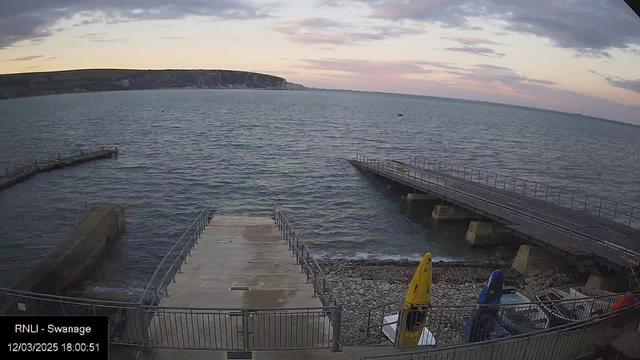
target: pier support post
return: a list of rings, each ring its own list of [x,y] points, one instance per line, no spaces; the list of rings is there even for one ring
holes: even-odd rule
[[[524,275],[528,275],[532,271],[536,269],[545,270],[550,268],[561,267],[571,265],[571,262],[564,257],[548,250],[531,244],[524,244],[526,245],[521,245],[517,255],[513,262],[512,267],[515,270]]]
[[[435,205],[432,214],[432,218],[439,221],[444,220],[453,220],[474,219],[478,219],[481,217],[479,215],[465,209],[455,206]]]
[[[497,223],[476,221],[471,221],[469,225],[468,230],[465,236],[465,240],[470,244],[474,246],[499,245],[502,244],[521,244],[522,240],[519,239],[506,230],[503,225]]]
[[[406,197],[406,201],[409,206],[415,206],[413,205],[419,206],[432,207],[441,204],[442,200],[434,196],[426,194],[408,193]]]

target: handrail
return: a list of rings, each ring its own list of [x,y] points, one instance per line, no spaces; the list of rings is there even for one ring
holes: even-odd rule
[[[509,343],[528,339],[551,334],[565,332],[578,329],[586,328],[592,325],[597,324],[615,317],[621,317],[627,313],[633,313],[640,309],[640,303],[603,314],[595,316],[591,318],[551,328],[544,329],[503,338],[482,341],[480,342],[472,342],[445,347],[437,350],[427,350],[408,352],[400,354],[385,355],[381,355],[365,357],[364,359],[413,359],[423,356],[437,355],[436,352],[453,350],[454,349],[475,348],[493,346],[503,343]],[[625,320],[630,318],[626,316]]]
[[[484,186],[492,186],[499,189],[498,182],[503,184],[502,190],[512,192],[538,200],[547,202],[575,210],[580,211],[618,223],[633,228],[633,219],[640,220],[638,216],[634,217],[634,211],[640,215],[638,207],[603,197],[589,194],[578,191],[565,189],[559,186],[554,186],[541,182],[529,180],[470,167],[462,166],[430,159],[425,157],[417,156],[410,156],[409,160],[412,166],[420,166],[429,170],[441,172],[459,178],[461,174],[463,179],[479,183],[479,179],[485,180]],[[563,191],[571,194],[571,205],[568,207],[561,203],[561,195]],[[596,205],[589,202],[589,199],[596,199],[597,204],[599,199],[598,213],[587,212],[588,205]],[[626,224],[615,220],[619,213],[629,217],[629,221]],[[583,207],[574,208],[574,203],[581,203],[576,199],[576,195],[580,197],[584,196]],[[555,193],[549,198],[549,190],[552,188],[558,189],[557,201],[554,203]],[[527,192],[527,183],[531,186],[534,191],[533,196]],[[606,216],[607,211],[613,212],[613,219]],[[614,209],[603,207],[607,203],[611,203]],[[522,193],[515,191],[518,187],[522,187]],[[475,181],[473,177],[476,172],[479,174]],[[537,192],[539,187],[543,187],[544,191]],[[630,213],[624,212],[623,208],[628,208]],[[544,200],[537,195],[545,195]],[[513,182],[507,182],[509,178],[513,179]],[[513,187],[507,187],[506,184],[513,185]],[[502,177],[503,181],[499,181],[499,177]],[[518,186],[518,181],[522,183]]]
[[[311,257],[311,253],[306,244],[300,240],[297,232],[295,231],[282,211],[275,202],[273,205],[273,217],[284,238],[293,254],[296,258],[296,264],[300,264],[301,270],[307,275],[307,281],[313,282],[314,296],[319,296],[324,306],[339,306],[337,298],[334,294],[333,290],[322,269],[314,257]],[[318,283],[322,281],[322,286]]]
[[[153,284],[153,296],[149,303],[153,305],[159,300],[159,292],[164,288],[165,295],[168,294],[167,283],[168,276],[173,276],[175,282],[175,274],[186,260],[187,254],[190,255],[190,251],[196,242],[198,237],[208,225],[209,218],[214,211],[211,207],[211,203],[209,203],[182,235],[174,244],[163,258],[150,279],[139,301],[142,304],[146,303],[147,294]],[[175,257],[169,267],[164,274],[163,278],[158,283],[158,277],[161,270],[173,252],[188,234],[192,234],[184,244],[178,256]]]
[[[533,211],[530,213],[525,213],[518,209],[500,204],[487,199],[481,198],[474,194],[466,192],[463,192],[458,189],[447,187],[448,183],[458,184],[466,188],[470,187],[485,192],[489,191],[464,183],[460,180],[447,178],[441,176],[428,174],[429,179],[421,178],[403,172],[402,176],[422,183],[426,181],[427,183],[439,188],[443,188],[451,192],[458,193],[484,203],[503,209],[508,213],[518,214],[531,222],[534,219],[539,222],[551,225],[555,228],[574,234],[581,236],[583,238],[577,238],[572,235],[566,235],[571,239],[582,242],[585,240],[589,242],[593,240],[600,244],[601,246],[624,252],[625,256],[630,256],[633,258],[638,258],[638,251],[632,251],[629,246],[633,240],[634,245],[639,245],[639,240],[633,239],[629,237],[607,229],[609,235],[614,234],[623,236],[627,243],[627,247],[625,248],[610,241],[599,240],[590,235],[582,233],[579,230],[584,227],[570,220],[562,219],[550,214],[543,214],[548,218],[559,220],[570,225],[570,228],[557,224],[551,222],[547,219],[532,215]],[[382,161],[364,156],[358,155],[356,162],[360,165],[368,169],[375,170],[381,168],[391,172],[400,170],[393,168],[392,161],[386,160]],[[444,186],[439,182],[441,178],[444,182]],[[436,183],[431,180],[431,177],[435,178]],[[547,225],[542,225],[547,228]]]

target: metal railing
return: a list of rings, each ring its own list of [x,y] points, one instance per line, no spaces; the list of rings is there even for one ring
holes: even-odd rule
[[[624,294],[612,294],[603,296],[552,301],[542,301],[522,303],[512,303],[496,305],[439,305],[429,307],[426,312],[407,309],[403,309],[401,302],[388,303],[370,308],[367,312],[366,337],[374,336],[379,344],[387,337],[383,332],[384,328],[393,325],[401,329],[396,339],[387,339],[395,342],[400,341],[396,346],[404,348],[404,329],[401,319],[422,318],[426,327],[430,332],[433,346],[439,347],[484,341],[497,337],[504,338],[545,329],[557,327],[589,319],[598,315],[605,314],[611,311],[613,304]],[[496,328],[487,324],[486,318],[492,318],[495,324],[499,324],[502,328]],[[400,320],[392,321],[385,321],[385,317],[396,314]],[[631,293],[637,297],[640,291],[635,291]],[[491,327],[491,331],[485,330]]]
[[[381,175],[408,186],[436,196],[454,204],[470,209],[479,214],[507,224],[512,231],[529,240],[549,244],[568,252],[582,252],[586,254],[594,254],[608,265],[628,267],[631,262],[636,263],[640,262],[640,239],[636,239],[600,226],[589,226],[523,205],[521,206],[511,198],[507,205],[494,200],[501,196],[486,189],[461,180],[428,172],[394,161],[373,159],[365,156],[358,156],[357,165],[371,172]]]
[[[148,322],[150,317],[149,313],[144,311],[140,304],[132,303],[75,298],[22,291],[4,288],[0,288],[0,315],[92,315],[105,316],[109,318],[108,325],[109,343],[122,345],[145,346]]]
[[[409,165],[429,170],[441,172],[450,176],[474,182],[501,190],[515,193],[527,197],[547,202],[571,209],[585,212],[598,217],[636,228],[640,228],[640,211],[637,207],[601,197],[563,188],[558,186],[552,186],[544,183],[472,168],[429,159],[413,155],[409,160]]]
[[[175,274],[181,272],[182,265],[187,263],[187,258],[191,255],[191,251],[195,246],[199,237],[207,226],[214,212],[214,211],[209,203],[184,232],[163,258],[153,274],[144,291],[140,299],[140,304],[157,305],[162,297],[168,295],[168,286],[170,281],[175,282]]]
[[[81,159],[83,157],[88,158],[102,151],[112,151],[115,149],[106,149],[103,147],[99,148],[95,148],[83,149],[77,152],[67,155],[58,154],[56,158],[48,159],[35,159],[23,161],[19,163],[14,163],[11,165],[3,165],[0,169],[0,188],[4,187],[7,184],[22,178],[28,177],[42,169],[46,169],[62,163],[65,161],[69,161]],[[117,148],[115,148],[116,154],[117,152]]]
[[[607,346],[608,342],[625,331],[636,331],[640,321],[640,303],[632,306],[593,317],[585,320],[567,324],[554,328],[525,333],[505,339],[496,339],[475,343],[469,343],[451,346],[440,349],[435,349],[389,355],[371,356],[364,359],[413,360],[500,359],[524,360],[535,359],[551,359],[566,360],[579,358],[599,352],[599,346]]]
[[[324,306],[339,306],[338,302],[333,292],[332,288],[320,266],[312,255],[306,244],[300,240],[298,233],[295,231],[282,211],[275,203],[273,209],[273,217],[286,242],[294,257],[297,265],[300,265],[301,273],[305,274],[307,279],[313,286],[314,292],[313,297],[317,296],[321,301]]]
[[[113,344],[155,348],[196,349],[247,351],[299,349],[317,349],[322,348],[339,350],[339,334],[336,330],[335,322],[340,320],[340,307],[280,308],[191,308],[150,306],[137,303],[130,303],[92,300],[42,294],[0,288],[0,314],[9,315],[90,315],[107,316],[109,320],[109,343]]]

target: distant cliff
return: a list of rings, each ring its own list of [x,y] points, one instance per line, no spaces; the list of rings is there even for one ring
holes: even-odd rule
[[[304,86],[287,82],[284,78],[270,75],[240,71],[218,70],[137,70],[115,69],[90,69],[81,70],[0,75],[0,99],[57,94],[104,91],[161,89],[180,88],[215,89],[262,89],[285,90],[307,90]]]

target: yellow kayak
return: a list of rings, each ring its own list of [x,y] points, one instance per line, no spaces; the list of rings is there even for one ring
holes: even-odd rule
[[[426,315],[426,311],[430,304],[432,277],[432,257],[431,253],[426,253],[418,266],[411,282],[403,303],[403,308],[407,314],[404,323],[405,332],[404,333],[404,345],[417,345],[425,326]]]

